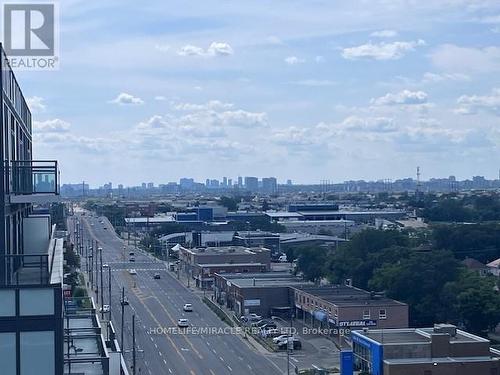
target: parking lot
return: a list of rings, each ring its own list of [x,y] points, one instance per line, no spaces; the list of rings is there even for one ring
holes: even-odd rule
[[[303,369],[316,367],[330,369],[339,368],[339,351],[333,342],[324,336],[318,334],[314,331],[305,326],[299,321],[294,321],[291,328],[290,323],[280,318],[275,317],[272,319],[264,319],[268,320],[276,325],[276,329],[270,337],[261,337],[264,335],[257,333],[259,331],[255,326],[252,332],[261,336],[258,342],[264,341],[264,346],[274,351],[270,355],[277,357],[282,357],[285,362],[287,357],[286,346],[286,339],[283,340],[284,345],[279,346],[273,342],[273,336],[276,337],[282,334],[290,334],[291,331],[294,337],[300,342],[299,348],[295,345],[296,349],[290,351],[290,363],[299,369]],[[251,327],[251,322],[246,322],[245,327]]]

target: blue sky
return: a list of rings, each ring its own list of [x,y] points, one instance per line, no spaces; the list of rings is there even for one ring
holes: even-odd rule
[[[128,185],[150,180],[161,184],[186,176],[198,179],[245,176],[275,176],[280,180],[316,183],[321,180],[380,179],[412,176],[418,164],[425,178],[454,175],[462,179],[478,174],[497,179],[500,162],[500,42],[500,5],[499,1],[431,0],[376,0],[324,1],[320,0],[228,1],[114,1],[65,0],[60,2],[61,30],[61,68],[53,72],[21,72],[17,74],[34,115],[35,158],[60,160],[63,182],[88,181],[94,185],[111,181]]]

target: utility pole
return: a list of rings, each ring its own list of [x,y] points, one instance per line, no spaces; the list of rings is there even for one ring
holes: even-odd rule
[[[108,263],[108,281],[109,303],[109,321],[111,322],[112,318],[111,307],[112,303],[111,298],[112,298],[112,294],[111,275],[111,267]]]
[[[121,340],[120,342],[122,353],[124,353],[124,344],[123,340],[124,332],[124,320],[125,300],[125,289],[126,288],[122,287],[121,304]]]
[[[100,280],[101,300],[101,318],[104,319],[104,297],[103,278],[103,273],[102,252],[102,248],[100,247],[98,248],[100,255]]]
[[[136,375],[136,352],[135,333],[135,313],[132,317],[132,333],[133,351],[133,375]]]

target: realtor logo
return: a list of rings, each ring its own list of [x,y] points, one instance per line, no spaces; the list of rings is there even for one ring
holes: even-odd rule
[[[41,70],[44,69],[54,69],[58,63],[58,16],[56,3],[5,3],[3,6],[3,43],[6,54],[12,68]]]

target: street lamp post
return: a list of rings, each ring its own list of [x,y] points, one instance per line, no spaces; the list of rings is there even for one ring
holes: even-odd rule
[[[124,333],[124,318],[125,298],[125,289],[126,288],[122,287],[121,306],[121,341],[120,341],[122,352],[124,352],[124,337],[123,339]]]
[[[99,250],[100,258],[100,281],[101,301],[101,318],[104,319],[104,308],[103,310],[104,302],[104,298],[103,279],[103,272],[102,253],[102,248],[100,247],[97,249]]]

